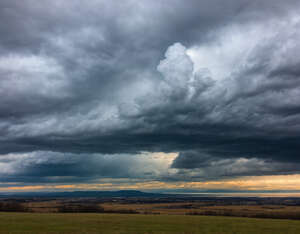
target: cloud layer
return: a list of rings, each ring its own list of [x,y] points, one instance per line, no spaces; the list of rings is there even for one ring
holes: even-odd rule
[[[206,1],[191,1],[188,5],[180,1],[140,1],[128,0],[118,3],[96,0],[85,3],[78,1],[67,2],[58,0],[40,3],[30,0],[20,2],[4,0],[0,4],[0,148],[1,159],[0,169],[3,182],[35,182],[92,181],[103,178],[123,178],[167,181],[215,179],[238,176],[299,173],[300,89],[299,29],[300,24],[299,5],[298,1],[263,1],[230,0],[225,3],[220,0]],[[156,152],[175,153],[178,157],[170,157],[162,167],[151,155]]]

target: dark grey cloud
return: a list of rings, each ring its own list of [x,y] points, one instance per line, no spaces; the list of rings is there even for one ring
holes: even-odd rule
[[[141,180],[145,180],[162,179],[170,175],[168,173],[170,162],[167,156],[160,156],[149,153],[142,153],[137,155],[125,154],[83,154],[61,153],[46,151],[36,151],[30,153],[12,154],[2,155],[0,159],[1,176],[0,183],[9,183],[13,182],[24,183],[40,183],[47,182],[62,183],[71,182],[75,183],[80,182],[96,182],[100,183],[104,178],[121,179],[126,179],[128,182],[130,179]]]
[[[33,0],[19,1],[3,0],[0,5],[0,151],[4,159],[9,154],[17,152],[21,154],[38,152],[36,158],[42,157],[40,152],[56,152],[63,160],[50,166],[46,163],[26,165],[24,174],[14,174],[14,179],[27,178],[61,176],[63,170],[72,177],[78,172],[77,178],[124,177],[136,177],[125,168],[123,173],[121,167],[115,168],[108,165],[101,155],[108,154],[136,155],[143,151],[156,152],[181,152],[172,167],[182,172],[186,170],[198,169],[198,178],[206,176],[199,168],[211,176],[222,177],[227,173],[217,173],[213,167],[226,170],[231,165],[238,168],[240,162],[252,169],[237,172],[230,175],[295,173],[299,155],[300,106],[299,33],[300,18],[298,1],[259,1],[233,0],[193,1],[188,4],[178,1],[125,1],[121,3],[93,0],[86,3],[79,1],[68,2],[59,0],[39,2]],[[64,160],[73,158],[79,157],[82,163],[66,164]],[[169,179],[181,178],[179,172],[171,175]],[[47,159],[56,158],[55,153],[47,154]],[[125,164],[136,165],[129,158]],[[152,176],[167,179],[167,175]],[[255,170],[256,165],[261,165],[262,169]]]
[[[9,185],[9,183],[28,184],[55,183],[104,183],[121,180],[128,183],[133,182],[157,181],[168,182],[213,180],[243,176],[262,175],[277,175],[298,173],[300,164],[292,162],[280,162],[258,158],[216,157],[197,151],[190,151],[181,152],[176,158],[176,154],[148,153],[134,154],[86,154],[60,153],[48,151],[37,151],[29,153],[13,154],[2,155],[0,159],[0,184],[15,186],[15,184]]]
[[[181,177],[184,175],[190,179],[210,179],[229,178],[242,176],[265,175],[278,175],[293,174],[299,172],[299,162],[279,162],[275,160],[270,159],[252,158],[240,158],[236,157],[232,158],[228,157],[216,157],[197,151],[186,151],[181,153],[172,163],[171,168],[175,168],[179,170],[177,172]]]

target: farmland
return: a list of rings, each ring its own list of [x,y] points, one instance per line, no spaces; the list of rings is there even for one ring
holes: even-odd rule
[[[53,198],[40,198],[21,200],[23,199],[9,200],[11,199],[0,201],[0,212],[2,203],[2,208],[8,207],[1,211],[22,211],[40,213],[118,213],[126,214],[183,215],[229,216],[238,217],[266,218],[283,219],[291,219],[300,220],[300,202],[299,198],[202,198],[181,197],[141,198]]]
[[[222,233],[237,233],[241,234],[254,233],[268,234],[287,233],[293,234],[300,233],[300,202],[299,198],[218,198],[167,196],[160,197],[132,197],[64,198],[37,197],[33,198],[3,198],[0,202],[0,233],[70,233],[95,233],[114,234],[127,233],[131,234],[154,233]]]
[[[75,198],[52,198],[48,197],[20,198],[4,198],[0,199],[0,211],[17,212],[44,213],[110,213],[141,214],[184,215],[229,216],[240,217],[262,218],[293,219],[300,220],[300,199],[288,197],[286,198],[241,198],[237,197],[225,198],[185,197],[173,196],[167,197],[122,197]]]

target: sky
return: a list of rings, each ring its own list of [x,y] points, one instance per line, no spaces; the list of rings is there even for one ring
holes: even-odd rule
[[[226,0],[188,0],[159,0],[155,1],[137,0],[110,1],[100,0],[81,1],[48,0],[0,0],[0,191],[83,190],[107,190],[130,189],[147,190],[192,189],[277,190],[300,190],[300,13],[300,2],[296,0]]]

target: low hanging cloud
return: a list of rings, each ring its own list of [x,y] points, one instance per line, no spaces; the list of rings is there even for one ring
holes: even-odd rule
[[[230,176],[298,173],[300,129],[300,84],[299,1],[288,0],[284,2],[231,0],[224,5],[222,0],[205,1],[192,1],[187,5],[180,1],[174,1],[171,6],[163,1],[152,2],[127,0],[120,4],[97,0],[83,4],[78,1],[67,2],[58,0],[40,3],[30,0],[20,2],[4,0],[0,4],[0,154],[4,161],[9,159],[9,164],[2,164],[5,175],[11,173],[10,181],[19,181],[23,178],[34,181],[40,174],[43,180],[67,180],[60,171],[66,170],[74,180],[113,177],[144,178],[142,171],[136,172],[132,169],[148,163],[160,172],[144,177],[162,180],[188,180],[192,178],[220,178]],[[164,168],[138,155],[144,152],[179,152],[178,157]],[[47,160],[40,163],[34,163],[43,158]]]
[[[14,154],[2,155],[0,159],[0,187],[9,185],[13,187],[17,185],[27,184],[58,183],[62,184],[69,183],[75,184],[82,183],[109,183],[109,181],[121,181],[124,183],[139,183],[147,181],[160,181],[166,183],[176,183],[184,181],[210,181],[235,177],[255,175],[276,175],[289,174],[297,172],[300,165],[299,163],[284,163],[268,160],[264,160],[256,158],[215,158],[210,155],[200,154],[196,151],[190,151],[178,154],[176,153],[143,153],[135,155],[129,154],[112,154],[108,155],[102,154],[83,154],[61,153],[46,151],[38,151],[30,153]]]
[[[284,162],[280,162],[269,159],[249,158],[223,158],[217,157],[196,151],[187,151],[179,154],[177,158],[172,162],[171,168],[178,169],[177,174],[188,175],[189,178],[200,179],[208,179],[210,180],[215,179],[235,177],[244,176],[250,176],[254,175],[258,176],[263,175],[275,175],[296,174],[299,170],[299,163]]]
[[[1,177],[0,182],[3,183],[20,182],[27,183],[38,183],[49,182],[62,183],[69,182],[73,183],[82,182],[98,182],[106,178],[113,179],[122,178],[128,180],[134,179],[143,180],[150,180],[163,178],[173,173],[174,169],[170,168],[172,161],[177,155],[173,153],[169,154],[159,153],[143,153],[136,155],[120,154],[118,155],[114,154],[110,155],[100,154],[83,154],[61,153],[46,151],[37,151],[30,153],[14,154],[2,155],[0,159],[0,173]]]

